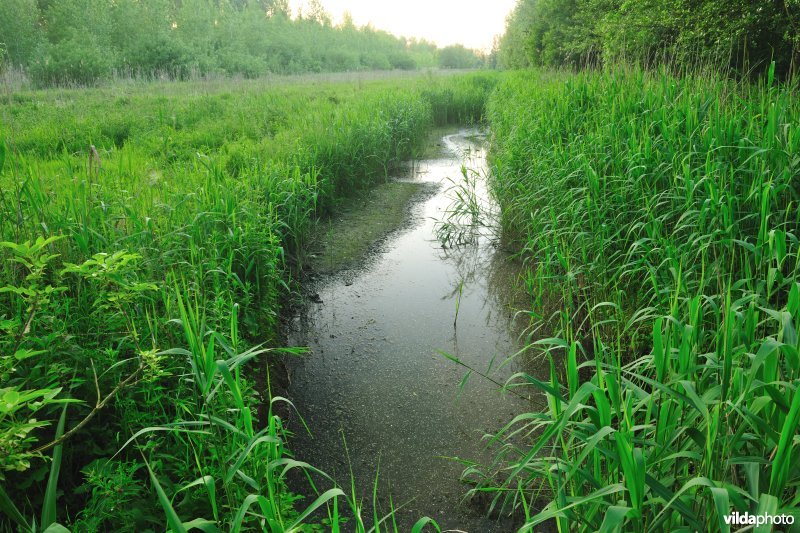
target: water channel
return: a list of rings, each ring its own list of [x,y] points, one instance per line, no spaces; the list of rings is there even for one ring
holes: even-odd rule
[[[371,496],[377,473],[381,511],[389,511],[389,495],[397,513],[398,528],[405,532],[421,516],[433,517],[442,528],[474,532],[507,531],[514,527],[510,520],[487,517],[481,504],[463,500],[469,486],[459,479],[465,465],[458,460],[489,462],[494,454],[481,437],[498,430],[516,414],[531,407],[529,403],[502,391],[495,383],[473,374],[464,384],[465,369],[442,356],[442,350],[483,371],[491,368],[493,379],[503,382],[515,369],[513,364],[496,371],[505,358],[519,349],[517,329],[513,325],[514,311],[507,294],[516,272],[489,232],[462,246],[442,246],[435,233],[451,205],[464,167],[474,176],[486,174],[485,142],[475,130],[463,130],[443,137],[442,156],[412,163],[400,179],[423,183],[426,191],[411,205],[408,223],[381,241],[358,269],[325,277],[314,284],[315,297],[294,319],[289,340],[293,346],[309,346],[309,354],[291,364],[289,394],[311,430],[311,436],[294,425],[293,454],[331,475],[344,487],[350,487],[351,468],[358,494],[364,495],[366,514],[371,514]],[[474,190],[479,202],[489,202],[483,179],[477,179]]]

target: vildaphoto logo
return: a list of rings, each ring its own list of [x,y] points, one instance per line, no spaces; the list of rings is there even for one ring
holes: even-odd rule
[[[724,520],[726,524],[731,525],[790,525],[795,523],[795,516],[786,514],[774,515],[765,513],[761,514],[751,514],[748,512],[740,513],[736,511],[725,516]]]

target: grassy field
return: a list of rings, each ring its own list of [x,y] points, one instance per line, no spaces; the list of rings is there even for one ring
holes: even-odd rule
[[[800,284],[798,254],[800,250],[800,100],[795,86],[777,84],[770,74],[757,84],[729,81],[710,75],[681,75],[616,68],[599,73],[525,72],[504,78],[490,98],[488,115],[492,131],[493,186],[503,208],[503,223],[526,259],[532,321],[528,350],[551,360],[551,379],[544,383],[521,373],[510,386],[535,388],[548,396],[549,410],[519,414],[496,438],[507,443],[498,461],[502,477],[487,480],[477,490],[495,492],[495,506],[524,510],[529,531],[547,519],[555,519],[561,531],[731,531],[724,518],[730,511],[795,515],[800,504],[800,393]]]
[[[760,83],[736,82],[709,75],[611,68],[578,74],[552,71],[277,83],[265,81],[120,85],[97,89],[5,93],[0,98],[0,269],[0,505],[6,529],[43,529],[56,522],[84,531],[202,528],[362,530],[360,496],[332,485],[316,488],[320,499],[300,502],[284,485],[287,471],[314,468],[294,460],[286,446],[288,435],[272,407],[290,402],[273,393],[268,361],[288,356],[275,338],[281,306],[292,293],[319,219],[338,213],[345,199],[386,178],[395,164],[420,152],[432,126],[477,121],[485,112],[491,127],[492,188],[499,201],[506,235],[525,261],[531,321],[527,352],[550,360],[549,382],[520,373],[507,386],[533,388],[548,397],[547,411],[522,413],[495,437],[504,449],[474,491],[493,494],[495,509],[524,513],[527,531],[550,519],[563,531],[731,531],[724,518],[730,511],[796,515],[800,500],[800,338],[800,241],[800,107],[796,87],[765,77]]]
[[[302,502],[286,490],[284,479],[289,470],[314,468],[291,459],[285,429],[272,407],[290,401],[272,394],[270,368],[262,362],[285,356],[274,336],[280,310],[305,262],[308,239],[318,219],[334,212],[340,200],[387,177],[394,164],[415,154],[432,126],[478,121],[497,76],[476,74],[444,77],[424,76],[371,80],[306,81],[284,85],[260,81],[109,86],[97,89],[5,93],[0,96],[0,363],[0,529],[43,530],[57,522],[79,531],[184,529],[285,531],[324,523],[323,529],[360,530],[360,499],[336,486],[318,487],[319,500]]]

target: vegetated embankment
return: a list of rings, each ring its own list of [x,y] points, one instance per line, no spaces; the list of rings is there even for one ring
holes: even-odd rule
[[[493,185],[503,210],[503,221],[523,249],[528,262],[527,281],[534,313],[551,333],[530,339],[531,347],[551,359],[551,382],[527,381],[547,395],[550,409],[521,416],[507,429],[535,434],[526,448],[509,447],[504,458],[512,462],[505,479],[485,482],[484,490],[496,489],[496,504],[524,506],[529,530],[550,517],[559,521],[564,531],[678,531],[730,531],[724,517],[731,512],[797,516],[800,451],[798,442],[800,367],[800,282],[798,261],[800,220],[800,105],[796,85],[780,85],[769,75],[757,84],[739,83],[707,75],[675,75],[621,68],[576,74],[546,71],[517,73],[503,80],[490,98],[488,113],[493,135]],[[547,506],[535,513],[537,497]]]
[[[332,525],[349,516],[348,527],[361,528],[357,498],[333,486],[321,487],[319,500],[300,503],[285,489],[286,470],[307,467],[291,459],[281,421],[271,409],[258,415],[257,405],[288,401],[270,395],[269,380],[245,369],[249,361],[277,355],[275,335],[281,301],[288,295],[293,273],[303,268],[305,245],[318,217],[335,211],[337,200],[386,177],[390,167],[413,154],[432,125],[479,120],[495,76],[478,75],[264,88],[257,82],[206,85],[197,83],[4,94],[0,146],[0,353],[0,525],[24,530],[60,522],[82,531],[164,528],[165,520],[175,532],[191,526],[236,531],[246,527],[281,531],[326,518]]]

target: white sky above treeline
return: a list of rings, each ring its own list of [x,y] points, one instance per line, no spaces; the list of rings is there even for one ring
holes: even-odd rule
[[[370,23],[377,29],[384,30],[399,36],[422,38],[435,43],[441,47],[453,44],[462,44],[466,47],[486,51],[490,51],[494,36],[502,34],[505,27],[505,19],[515,5],[516,0],[494,0],[489,2],[469,0],[319,0],[325,9],[332,17],[335,24],[340,22],[345,11],[350,12],[354,23],[359,26]],[[306,4],[308,0],[289,0],[293,15]]]

